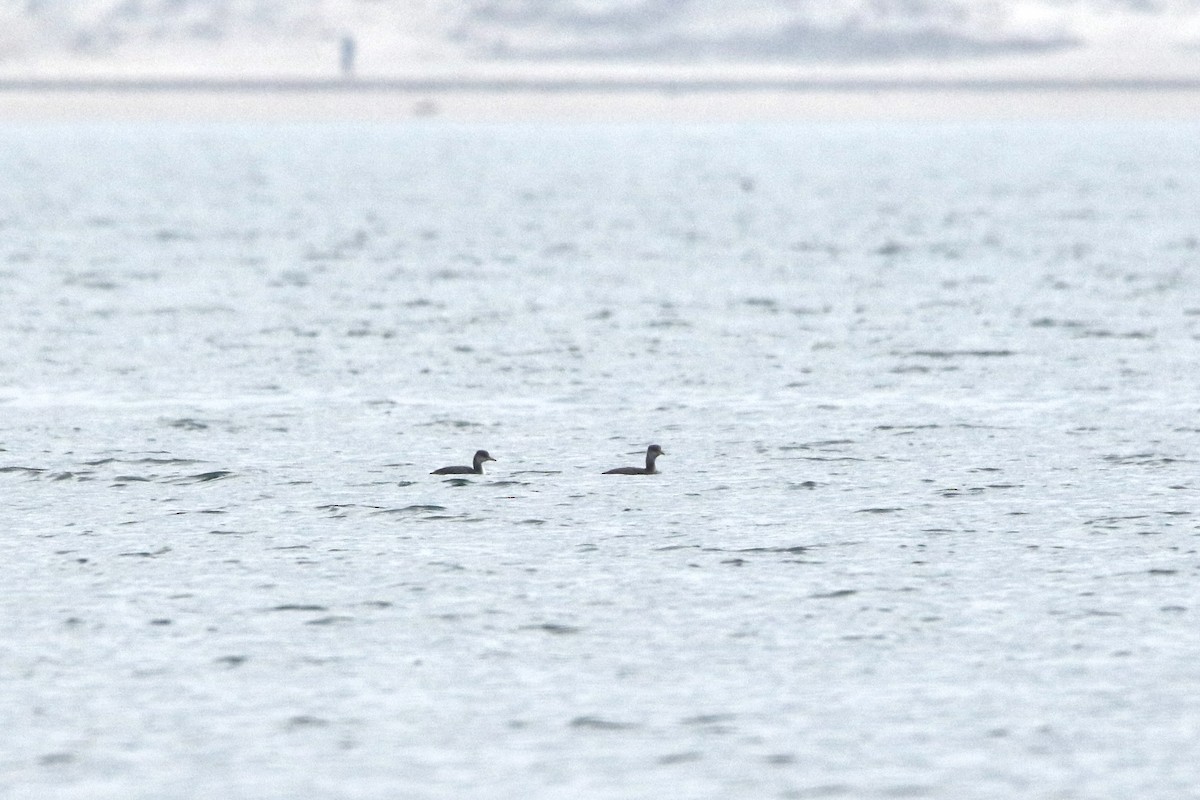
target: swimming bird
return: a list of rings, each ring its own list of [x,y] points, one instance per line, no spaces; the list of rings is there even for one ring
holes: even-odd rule
[[[473,461],[473,466],[448,466],[437,469],[430,473],[436,475],[459,474],[483,474],[483,463],[489,461],[497,461],[485,450],[479,450],[474,454]]]
[[[639,475],[657,474],[655,463],[656,459],[661,455],[666,455],[660,446],[656,444],[651,444],[646,451],[646,465],[644,468],[638,467],[625,467],[608,470],[602,474]]]

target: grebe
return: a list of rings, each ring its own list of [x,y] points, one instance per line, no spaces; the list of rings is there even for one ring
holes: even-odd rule
[[[639,475],[657,474],[655,463],[656,459],[661,455],[666,455],[660,446],[656,444],[651,444],[646,451],[646,465],[644,468],[636,467],[625,467],[608,470],[602,474]]]
[[[486,450],[479,450],[474,454],[473,461],[473,466],[448,466],[437,469],[430,473],[436,475],[459,474],[483,474],[483,463],[489,461],[496,461]]]

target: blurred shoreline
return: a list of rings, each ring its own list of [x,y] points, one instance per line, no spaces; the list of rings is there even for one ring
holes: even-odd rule
[[[0,120],[227,120],[231,121],[380,120],[433,117],[467,121],[608,120],[712,120],[931,119],[1200,119],[1200,78],[836,78],[771,76],[633,77],[462,76],[442,75],[392,78],[309,78],[297,77],[225,78],[0,78]]]

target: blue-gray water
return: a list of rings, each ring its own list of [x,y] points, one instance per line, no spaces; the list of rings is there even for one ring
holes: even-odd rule
[[[1180,798],[1200,796],[1200,609],[1196,456],[1200,435],[1200,126],[1183,124],[644,126],[460,126],[433,122],[398,126],[9,126],[0,132],[0,478],[5,522],[0,539],[1,796],[16,798],[809,798],[929,797]],[[498,459],[481,479],[447,480],[427,474],[484,447]],[[651,441],[667,450],[656,477],[601,476],[605,468],[636,464]]]

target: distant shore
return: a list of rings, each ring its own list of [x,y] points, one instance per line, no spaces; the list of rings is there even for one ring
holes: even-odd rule
[[[288,77],[36,78],[0,77],[0,119],[182,118],[194,119],[383,119],[442,116],[452,119],[718,119],[1082,117],[1151,117],[1200,119],[1200,78],[828,78],[773,76],[630,77],[626,76],[438,76],[402,77]]]
[[[250,92],[401,92],[534,92],[559,93],[634,92],[691,93],[765,91],[816,92],[1050,92],[1073,91],[1130,92],[1200,92],[1200,78],[906,78],[735,76],[672,77],[494,76],[346,77],[336,78],[280,77],[46,78],[0,78],[0,92]]]

